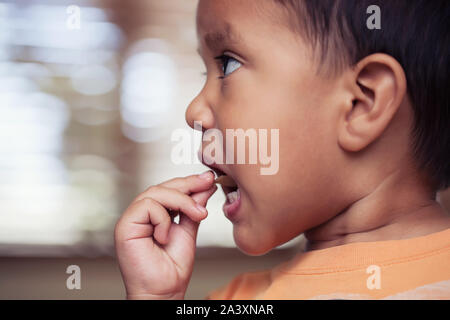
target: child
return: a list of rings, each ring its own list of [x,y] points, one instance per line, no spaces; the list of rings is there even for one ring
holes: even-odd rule
[[[303,233],[308,241],[306,251],[272,270],[242,274],[226,286],[208,294],[210,299],[419,299],[450,298],[450,217],[435,200],[437,191],[450,185],[450,97],[448,92],[450,7],[447,1],[365,0],[358,1],[336,0],[200,0],[197,15],[199,50],[207,69],[206,85],[187,109],[187,122],[201,121],[204,129],[251,128],[279,129],[279,171],[273,175],[260,175],[259,165],[209,164],[215,172],[233,178],[237,188],[223,187],[230,195],[223,209],[233,224],[234,239],[239,249],[250,255],[261,255]],[[216,189],[211,171],[200,175],[173,179],[149,188],[135,199],[117,223],[115,234],[117,254],[128,299],[183,299],[193,269],[196,235],[199,224],[208,215],[204,205]],[[379,7],[381,29],[368,27],[368,8],[371,4]],[[173,223],[173,212],[180,212],[180,224]]]

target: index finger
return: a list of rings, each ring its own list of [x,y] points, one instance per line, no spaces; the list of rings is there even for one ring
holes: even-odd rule
[[[200,192],[205,191],[211,188],[213,184],[214,180],[214,173],[210,170],[198,175],[190,175],[192,176],[174,178],[158,185],[168,188],[175,189],[183,193],[188,194]]]

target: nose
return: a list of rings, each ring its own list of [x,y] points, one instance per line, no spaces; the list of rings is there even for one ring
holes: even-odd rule
[[[212,109],[206,97],[205,92],[205,87],[193,100],[188,107],[186,111],[185,117],[188,124],[191,128],[194,128],[194,122],[201,122],[203,130],[206,130],[214,127],[214,114]]]

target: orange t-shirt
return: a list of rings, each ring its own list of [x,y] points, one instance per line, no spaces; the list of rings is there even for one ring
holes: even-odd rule
[[[210,293],[206,299],[394,299],[450,299],[450,229],[416,238],[375,242],[365,242],[348,244],[325,249],[305,252],[296,256],[291,260],[281,264],[271,270],[241,274],[233,279],[229,284]]]

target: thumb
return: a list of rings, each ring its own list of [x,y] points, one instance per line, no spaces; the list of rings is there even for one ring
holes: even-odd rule
[[[192,200],[193,198],[195,202],[205,207],[207,203],[207,202],[212,195],[217,190],[217,186],[215,184],[209,189],[201,192],[193,193],[191,196]]]
[[[196,239],[197,232],[200,222],[196,222],[192,220],[186,215],[184,214],[180,214],[180,216],[179,225],[187,232],[191,235],[194,240]],[[208,200],[217,189],[217,185],[213,185],[210,189],[201,192],[195,193],[191,196],[194,201],[204,207],[206,207],[207,202]]]

